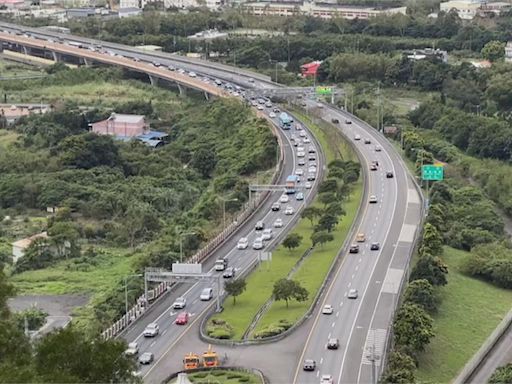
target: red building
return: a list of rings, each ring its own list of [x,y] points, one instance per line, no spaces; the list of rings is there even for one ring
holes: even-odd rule
[[[315,62],[307,63],[305,64],[300,67],[301,71],[301,75],[304,77],[315,77],[317,74],[318,69],[320,66],[322,62],[320,61],[313,61]]]

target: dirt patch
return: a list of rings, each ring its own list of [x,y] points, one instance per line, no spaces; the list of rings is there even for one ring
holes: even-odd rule
[[[15,312],[22,311],[31,307],[34,306],[43,310],[51,316],[70,316],[75,308],[85,306],[88,302],[90,298],[86,295],[28,295],[26,296],[17,296],[8,300],[8,305],[11,311]]]

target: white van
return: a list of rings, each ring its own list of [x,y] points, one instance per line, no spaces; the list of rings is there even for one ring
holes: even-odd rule
[[[203,301],[208,301],[212,299],[213,295],[213,289],[211,288],[206,288],[202,290],[202,292],[200,296],[200,300]]]

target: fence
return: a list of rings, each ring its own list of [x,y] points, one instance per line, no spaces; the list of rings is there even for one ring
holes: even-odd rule
[[[219,233],[195,254],[186,260],[187,263],[200,263],[207,259],[215,249],[235,233],[241,226],[248,219],[256,212],[258,207],[266,200],[271,193],[267,191],[258,195],[258,197],[245,205],[244,210],[223,230]],[[164,282],[157,285],[155,288],[148,290],[148,300],[143,293],[137,300],[136,303],[130,310],[111,326],[102,332],[102,337],[106,340],[117,336],[131,324],[143,316],[153,304],[170,290],[171,284]],[[268,117],[258,111],[257,116],[265,118],[271,122],[271,128],[278,141],[278,146],[280,150],[280,156],[270,184],[276,184],[282,174],[284,162],[284,153],[283,144],[278,129]],[[152,303],[148,302],[151,298]]]

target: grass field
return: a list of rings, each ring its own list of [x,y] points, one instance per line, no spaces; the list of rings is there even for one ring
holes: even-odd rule
[[[0,129],[0,148],[5,148],[16,141],[19,135],[13,131],[9,131],[4,129]]]
[[[8,77],[23,76],[42,73],[42,70],[37,67],[15,62],[10,60],[0,59],[0,75],[3,77]]]
[[[257,375],[250,373],[234,371],[224,370],[213,370],[210,372],[201,372],[191,373],[187,375],[189,379],[192,383],[226,384],[258,384],[263,383]],[[173,379],[169,384],[173,384],[177,382],[177,379]]]
[[[257,312],[272,295],[273,284],[281,278],[285,277],[304,253],[311,245],[310,235],[314,232],[310,221],[301,218],[292,232],[301,235],[303,239],[300,246],[291,252],[279,245],[273,252],[271,263],[265,262],[260,265],[257,270],[247,278],[247,289],[243,294],[237,297],[236,304],[229,297],[224,304],[224,312],[212,318],[226,320],[232,327],[234,332],[233,339],[240,339],[244,333]],[[307,310],[343,242],[357,210],[362,192],[362,187],[359,183],[344,206],[348,216],[343,217],[334,234],[336,240],[316,249],[312,255],[301,265],[294,278],[300,281],[310,293],[310,299],[304,303],[290,302],[288,310],[284,302],[273,303],[270,309],[261,319],[255,330],[257,331],[281,319],[285,319],[293,322],[300,318]],[[338,157],[338,148],[347,159],[354,159],[355,155],[342,140],[330,140],[331,132],[314,124],[305,116],[299,115],[302,120],[308,124],[324,150],[328,162]]]
[[[436,336],[419,359],[419,369],[416,376],[423,381],[442,383],[447,383],[453,380],[464,365],[480,347],[485,340],[492,332],[512,306],[512,290],[504,290],[482,281],[461,274],[459,268],[467,253],[446,247],[443,259],[449,265],[448,285],[442,289],[442,301],[438,312],[434,317],[434,322]]]

